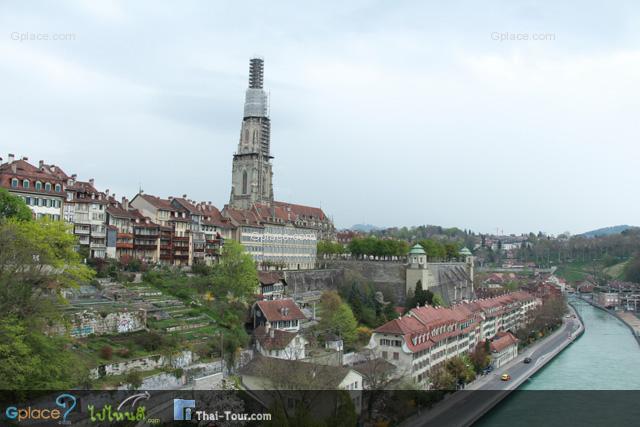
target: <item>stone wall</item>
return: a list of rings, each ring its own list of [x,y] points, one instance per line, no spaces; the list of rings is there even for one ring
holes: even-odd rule
[[[287,294],[295,298],[303,295],[304,293],[316,291],[336,290],[339,284],[343,282],[344,278],[344,270],[341,268],[331,268],[319,270],[288,270],[284,271],[285,280],[287,284]]]
[[[372,283],[375,289],[382,292],[387,300],[391,297],[398,304],[404,303],[406,299],[406,265],[400,262],[386,261],[342,260],[323,260],[319,262],[324,269],[297,271],[284,271],[285,277],[288,285],[287,293],[295,298],[300,298],[304,293],[317,292],[328,290],[336,290],[339,285],[353,281]],[[433,279],[431,290],[441,295],[446,303],[473,298],[473,284],[468,272],[472,272],[465,263],[429,263],[428,268],[430,275]]]
[[[168,366],[175,368],[185,368],[192,364],[195,356],[191,351],[184,351],[171,357],[170,359],[162,355],[154,355],[120,362],[116,362],[99,366],[90,370],[90,377],[95,379],[113,375],[122,375],[134,371],[147,371]]]
[[[401,303],[405,301],[405,265],[397,262],[381,261],[323,260],[323,264],[332,269],[342,269],[344,272],[344,278],[348,281],[353,279],[372,283],[375,289],[382,292],[385,296],[385,299],[392,297],[396,302]]]
[[[70,334],[74,337],[84,337],[92,334],[97,335],[106,335],[133,332],[146,329],[146,310],[128,311],[117,311],[106,313],[101,313],[95,310],[83,310],[67,315],[66,318],[70,321],[71,325]],[[52,329],[56,333],[62,334],[67,331],[62,324]]]

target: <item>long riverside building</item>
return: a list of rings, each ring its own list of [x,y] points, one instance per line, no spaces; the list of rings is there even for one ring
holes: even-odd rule
[[[492,338],[502,331],[514,332],[530,320],[532,311],[542,303],[539,299],[524,291],[518,291],[493,298],[476,300],[455,305],[449,308],[427,306],[414,308],[400,318],[392,320],[374,330],[368,346],[376,355],[388,361],[396,366],[398,376],[406,377],[410,376],[417,384],[428,385],[428,374],[430,370],[438,367],[451,358],[472,352],[481,341]]]

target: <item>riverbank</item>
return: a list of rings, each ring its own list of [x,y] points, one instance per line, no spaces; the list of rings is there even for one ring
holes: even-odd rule
[[[640,320],[634,315],[630,313],[620,312],[608,309],[595,302],[594,302],[592,298],[587,298],[583,296],[576,294],[576,297],[598,309],[599,309],[615,317],[619,320],[629,329],[636,341],[639,346],[640,344]]]
[[[547,337],[533,344],[514,359],[491,374],[480,378],[468,385],[466,389],[450,395],[427,412],[413,417],[400,424],[406,427],[414,427],[427,425],[448,426],[469,426],[478,420],[527,380],[541,369],[584,333],[585,328],[580,316],[574,308],[569,307],[575,317],[565,318],[562,327]],[[500,381],[502,373],[509,373],[512,379],[508,382]],[[530,357],[533,363],[527,364],[523,363],[526,357]]]

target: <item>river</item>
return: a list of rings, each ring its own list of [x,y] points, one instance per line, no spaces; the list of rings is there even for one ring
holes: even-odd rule
[[[627,327],[615,317],[580,300],[572,299],[572,303],[582,317],[585,325],[585,333],[518,389],[474,425],[481,426],[524,426],[544,425],[548,427],[554,425],[636,425],[640,422],[638,404],[640,385],[640,348]]]

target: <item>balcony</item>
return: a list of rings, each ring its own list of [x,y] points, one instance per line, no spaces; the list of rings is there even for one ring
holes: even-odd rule
[[[117,242],[116,244],[116,248],[119,249],[133,249],[134,246],[132,242]]]
[[[79,235],[84,235],[88,236],[90,233],[90,229],[86,228],[82,228],[76,227],[74,230],[74,234]]]
[[[93,249],[100,249],[104,250],[106,249],[106,245],[105,242],[93,242],[93,240],[90,244],[90,248]]]

